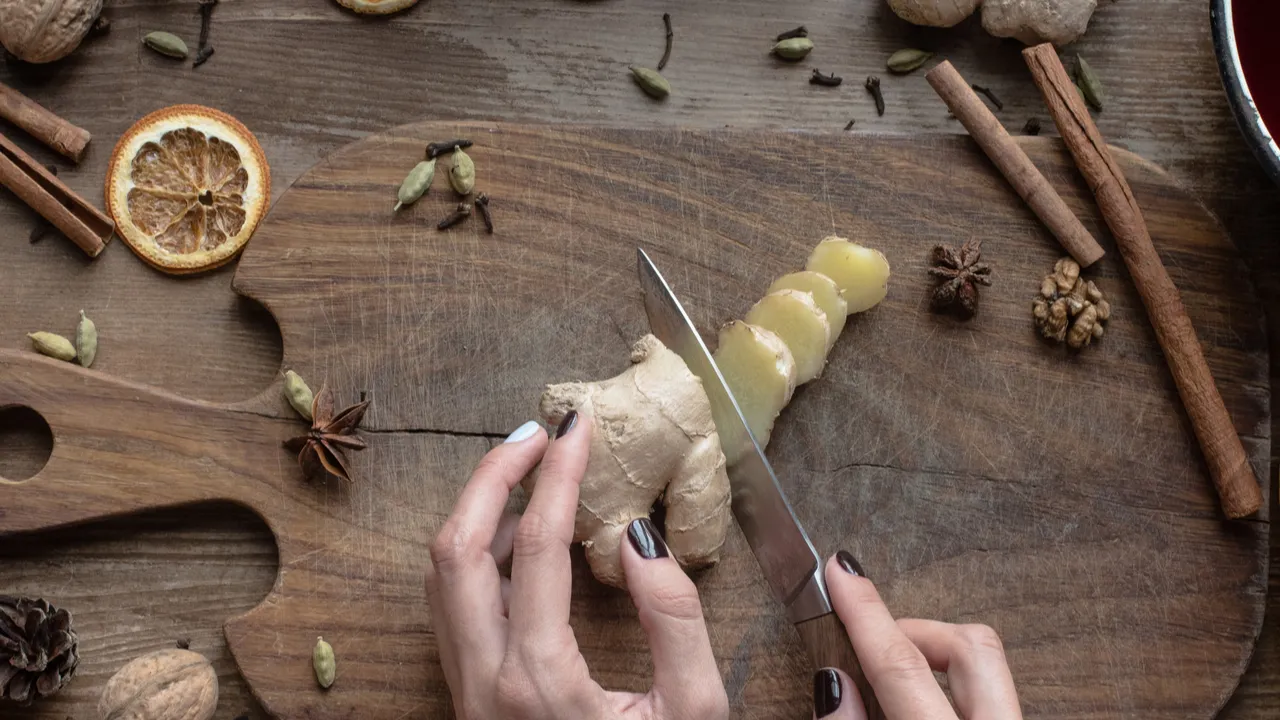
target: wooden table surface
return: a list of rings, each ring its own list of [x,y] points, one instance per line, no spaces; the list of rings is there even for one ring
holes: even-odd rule
[[[82,166],[72,168],[10,126],[0,130],[45,162],[57,162],[67,183],[97,203],[113,140],[137,118],[158,107],[183,101],[213,105],[237,116],[259,136],[271,164],[277,196],[314,163],[350,141],[387,127],[430,118],[594,123],[608,125],[791,128],[839,132],[854,118],[854,132],[961,133],[920,74],[899,78],[881,72],[886,55],[904,46],[928,47],[949,57],[970,81],[990,86],[1005,102],[1000,118],[1014,131],[1035,115],[1052,129],[1014,43],[987,37],[975,21],[949,31],[916,29],[899,20],[878,0],[709,0],[693,3],[623,0],[430,0],[389,20],[366,20],[340,10],[329,0],[221,0],[213,19],[214,59],[196,71],[138,48],[139,37],[164,28],[194,41],[199,23],[195,0],[108,0],[112,30],[53,68],[26,69],[0,63],[0,79],[94,133],[95,140]],[[214,659],[224,688],[218,718],[261,717],[224,646],[221,622],[258,604],[276,576],[276,550],[266,526],[246,510],[218,505],[101,524],[0,543],[0,592],[57,596],[76,608],[78,621],[108,629],[107,651],[123,660],[182,640]],[[268,383],[280,365],[280,334],[265,311],[233,296],[230,269],[189,280],[177,294],[117,241],[94,263],[61,237],[26,243],[33,216],[9,194],[0,192],[0,346],[21,348],[30,329],[72,330],[76,309],[91,308],[114,321],[104,332],[102,370],[192,397],[229,401],[249,396]],[[1109,103],[1097,122],[1107,138],[1162,165],[1218,215],[1244,253],[1267,311],[1271,338],[1280,337],[1280,250],[1273,241],[1280,226],[1280,195],[1261,173],[1238,134],[1219,83],[1209,31],[1208,4],[1200,0],[1101,1],[1088,35],[1077,46],[1105,81]],[[1252,666],[1222,717],[1237,720],[1272,718],[1280,689],[1280,624],[1265,625]],[[0,413],[0,476],[25,478],[35,470],[44,439],[24,429],[24,417]],[[676,46],[666,74],[676,90],[666,103],[653,103],[636,91],[624,68],[630,62],[653,64],[661,52],[663,11],[673,13]],[[780,66],[765,54],[773,35],[803,22],[818,46],[805,67]],[[882,75],[888,109],[878,118],[860,82],[870,72]],[[846,76],[843,88],[815,88],[805,82],[811,66]],[[1268,611],[1280,610],[1280,574],[1272,573]],[[0,711],[0,717],[54,717],[37,709]]]

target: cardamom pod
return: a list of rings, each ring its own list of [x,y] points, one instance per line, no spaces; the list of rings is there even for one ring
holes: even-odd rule
[[[912,48],[906,48],[895,52],[887,59],[887,69],[896,74],[907,74],[923,66],[927,61],[933,57],[934,53]]]
[[[171,33],[162,31],[157,31],[147,34],[143,39],[143,43],[151,49],[161,54],[178,59],[185,59],[189,52],[187,44],[179,37]]]
[[[312,410],[314,397],[313,392],[305,382],[296,372],[290,370],[285,372],[284,393],[290,405],[303,417],[307,420],[313,420]]]
[[[1104,97],[1103,86],[1098,76],[1083,57],[1078,55],[1076,69],[1076,81],[1083,97],[1087,103],[1097,111],[1102,111]]]
[[[318,683],[322,688],[329,688],[334,682],[336,675],[336,662],[333,647],[319,636],[313,652],[313,665]]]
[[[452,157],[452,164],[449,174],[450,183],[455,191],[461,195],[467,195],[474,189],[475,181],[475,166],[471,158],[460,148],[455,148]]]
[[[637,85],[647,94],[653,98],[661,100],[669,96],[671,89],[669,82],[657,71],[650,68],[631,66],[629,68]]]
[[[771,51],[776,55],[781,58],[788,60],[799,60],[805,57],[814,47],[813,41],[806,37],[797,37],[793,38],[788,38],[777,42]]]
[[[76,358],[80,365],[86,368],[90,367],[95,359],[98,343],[98,335],[95,323],[85,315],[85,311],[80,310],[80,318],[76,332],[75,344]]]
[[[435,172],[436,160],[432,158],[418,163],[405,178],[398,192],[398,201],[393,211],[398,211],[402,206],[412,204],[422,197],[429,189],[434,177]]]
[[[64,337],[53,333],[45,332],[28,333],[35,349],[42,354],[58,359],[70,362],[76,359],[76,351],[71,341]]]

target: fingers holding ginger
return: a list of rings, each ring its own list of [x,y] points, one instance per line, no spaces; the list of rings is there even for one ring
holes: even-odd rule
[[[549,386],[541,398],[540,413],[551,426],[572,410],[579,410],[593,425],[586,475],[580,486],[574,540],[582,542],[593,574],[601,581],[621,588],[626,584],[619,554],[623,536],[630,521],[648,516],[655,502],[667,491],[668,531],[673,556],[685,567],[698,567],[716,563],[729,525],[729,486],[719,439],[701,381],[689,371],[684,362],[651,334],[638,341],[632,349],[631,366],[615,378],[589,383],[567,383]]]

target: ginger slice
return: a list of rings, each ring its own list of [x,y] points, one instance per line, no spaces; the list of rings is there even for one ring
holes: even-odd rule
[[[842,331],[846,321],[847,305],[834,281],[828,276],[818,272],[807,270],[787,274],[773,281],[766,293],[773,293],[779,290],[797,290],[811,294],[818,307],[823,311],[830,326],[830,336],[827,347],[828,353]]]
[[[737,402],[747,424],[761,449],[767,447],[776,417],[790,400],[796,385],[796,363],[786,343],[774,332],[739,321],[731,321],[719,332],[719,343],[714,358]],[[724,450],[728,463],[733,466],[745,453],[748,448],[738,443],[725,442]]]
[[[825,313],[817,304],[812,294],[796,290],[785,289],[769,293],[752,307],[744,319],[746,323],[771,331],[781,338],[790,350],[796,366],[796,384],[803,384],[817,378],[825,365],[827,349],[831,340],[832,328]]]
[[[887,260],[881,252],[836,236],[829,236],[821,241],[811,254],[806,264],[806,269],[824,274],[835,281],[848,305],[847,310],[849,314],[865,311],[879,303],[887,295],[887,286],[890,270]]]

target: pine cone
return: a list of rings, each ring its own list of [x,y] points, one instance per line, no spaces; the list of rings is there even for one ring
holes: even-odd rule
[[[25,705],[37,698],[54,694],[72,677],[78,664],[77,636],[71,626],[72,619],[69,612],[55,608],[45,601],[0,595],[0,700],[8,699]]]

